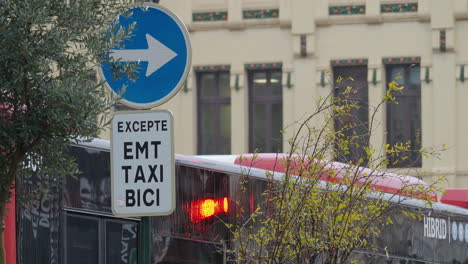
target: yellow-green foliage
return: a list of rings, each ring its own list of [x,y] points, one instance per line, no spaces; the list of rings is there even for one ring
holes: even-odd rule
[[[289,141],[291,149],[286,158],[278,158],[278,166],[283,166],[286,172],[281,181],[273,181],[273,175],[267,175],[271,180],[264,195],[265,202],[260,206],[246,219],[239,217],[240,224],[228,226],[233,233],[231,255],[233,261],[240,263],[312,263],[319,259],[324,263],[344,263],[355,249],[367,249],[374,250],[371,239],[379,236],[383,226],[393,224],[390,215],[394,210],[401,210],[399,203],[410,197],[417,197],[436,191],[435,185],[411,185],[402,181],[403,187],[399,194],[404,194],[399,201],[390,203],[381,191],[373,189],[372,183],[376,174],[385,172],[391,156],[393,165],[406,158],[404,153],[410,151],[410,142],[393,145],[385,145],[381,148],[372,147],[368,141],[372,134],[375,114],[379,108],[387,103],[397,103],[393,94],[405,88],[393,81],[389,85],[388,90],[381,102],[370,113],[371,118],[366,126],[369,128],[365,134],[354,134],[348,132],[360,124],[348,123],[336,130],[333,122],[351,115],[362,105],[350,96],[357,92],[350,84],[340,97],[329,96],[318,100],[316,112],[294,126],[297,132]],[[359,153],[344,164],[340,165],[333,163],[333,158]],[[346,81],[352,83],[355,79],[338,77],[337,82],[341,83]],[[423,150],[419,152],[428,155],[433,155],[437,149]],[[404,212],[413,217],[419,217],[412,212]],[[367,140],[367,145],[361,144],[363,138]],[[248,183],[248,177],[244,178],[243,184]],[[357,152],[351,149],[361,149]],[[318,119],[322,121],[313,123]]]

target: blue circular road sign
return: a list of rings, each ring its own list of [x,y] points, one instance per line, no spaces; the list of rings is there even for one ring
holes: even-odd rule
[[[174,96],[183,85],[190,69],[191,61],[191,47],[189,34],[183,22],[171,11],[161,6],[154,4],[145,4],[131,7],[128,11],[130,15],[120,15],[117,20],[122,27],[127,27],[134,24],[134,28],[129,39],[125,40],[121,48],[112,49],[108,54],[120,63],[139,63],[136,73],[136,78],[132,80],[128,78],[115,78],[112,69],[112,63],[101,63],[101,73],[108,87],[116,94],[122,98],[121,102],[131,107],[142,109],[148,109],[162,104]]]

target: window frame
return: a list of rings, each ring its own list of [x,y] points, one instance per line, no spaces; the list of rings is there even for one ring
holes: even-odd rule
[[[265,149],[260,151],[264,153],[271,152],[283,152],[283,139],[282,135],[280,141],[280,150],[276,151],[272,149],[274,144],[272,142],[273,138],[272,129],[273,123],[272,106],[275,104],[281,104],[281,118],[282,128],[284,123],[283,116],[283,98],[282,75],[283,73],[281,68],[272,68],[270,69],[250,69],[247,71],[248,79],[248,113],[249,115],[248,122],[249,140],[248,138],[249,151],[253,153],[258,145],[256,145],[255,138],[255,128],[254,105],[258,103],[265,104],[267,109],[265,109],[266,115],[265,126],[271,129],[267,129],[265,138],[271,140],[266,140]],[[263,73],[266,75],[266,80],[267,89],[271,90],[269,86],[271,85],[272,74],[277,71],[280,75],[280,81],[279,79],[281,94],[279,95],[274,95],[271,93],[268,95],[259,96],[254,94],[253,86],[254,84],[254,73]]]
[[[393,81],[391,68],[403,67],[402,73],[404,74],[403,79],[404,81],[400,85],[405,87],[403,94],[395,92],[393,94],[397,102],[399,98],[414,98],[419,101],[419,120],[418,124],[419,128],[419,138],[417,138],[418,134],[418,131],[415,131],[415,140],[411,140],[411,131],[409,136],[412,146],[411,151],[416,152],[422,147],[422,113],[421,80],[419,75],[418,78],[418,84],[411,84],[410,81],[411,76],[410,67],[419,67],[419,73],[421,69],[420,63],[387,63],[385,66],[386,88],[389,83]],[[392,127],[391,123],[392,119],[392,108],[397,107],[401,107],[402,104],[387,103],[386,108],[386,115],[385,113],[386,121],[385,123],[386,127],[386,143],[392,146],[396,143],[401,143],[399,142],[392,142],[392,131],[390,130]],[[408,158],[407,160],[402,160],[399,158],[398,164],[392,165],[392,160],[389,160],[389,164],[386,166],[393,168],[418,168],[422,167],[422,155],[419,153],[415,159]],[[413,123],[409,119],[409,115],[406,115],[404,119],[404,124],[409,124]],[[408,128],[403,130],[407,132]]]
[[[222,139],[221,126],[221,106],[231,105],[231,96],[221,96],[221,92],[220,80],[221,74],[227,74],[229,77],[229,84],[230,82],[230,70],[214,70],[212,71],[200,71],[196,72],[197,94],[196,96],[197,100],[197,153],[200,155],[215,154],[230,154],[232,148],[232,144],[233,143],[229,142],[228,150],[229,149],[228,153],[221,152]],[[204,105],[211,105],[215,107],[217,111],[215,111],[215,120],[214,120],[216,129],[215,134],[215,153],[203,153],[203,145],[204,143],[202,130],[203,128],[203,117],[202,110]],[[215,86],[216,96],[204,96],[202,89],[202,76],[205,74],[214,74],[215,78]],[[232,128],[230,123],[229,125],[230,128],[229,135],[232,141]],[[230,92],[230,84],[228,88]],[[232,110],[230,112],[230,117],[232,116],[231,114]],[[231,117],[229,121],[231,123]]]
[[[350,114],[352,121],[357,121],[356,126],[349,130],[352,132],[359,132],[359,130],[367,129],[366,130],[367,135],[357,140],[360,141],[364,140],[366,144],[365,148],[369,143],[369,95],[368,72],[369,69],[367,64],[352,64],[350,65],[336,65],[332,66],[333,84],[333,97],[338,97],[342,91],[349,86],[360,90],[364,89],[364,92],[357,92],[354,96],[352,93],[348,99],[351,100],[355,100],[359,102],[360,109],[351,110]],[[335,160],[346,163],[352,162],[356,164],[359,162],[360,158],[363,158],[363,163],[358,165],[364,166],[368,161],[365,153],[365,149],[360,147],[349,147],[350,154],[345,156],[338,156],[337,153],[342,153],[335,145]],[[334,120],[334,130],[342,130],[342,126],[339,119],[335,115]],[[365,112],[366,112],[364,121],[359,119],[360,115],[359,114]],[[344,80],[339,84],[335,81],[341,76]],[[351,72],[344,77],[341,73],[347,71]],[[367,128],[360,128],[361,125],[367,124]],[[362,95],[362,97],[358,97],[357,95]]]

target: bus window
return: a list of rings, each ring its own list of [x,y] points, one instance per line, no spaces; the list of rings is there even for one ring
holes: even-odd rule
[[[89,215],[66,212],[65,237],[64,248],[66,264],[137,264],[138,254],[137,256],[138,236],[138,222],[129,220],[116,219],[102,215]]]
[[[207,242],[201,241],[196,241],[188,239],[179,238],[163,236],[157,236],[157,238],[153,239],[152,252],[152,258],[155,264],[167,264],[190,263],[200,263],[207,264],[224,263],[224,245],[220,243]]]
[[[67,221],[66,226],[67,231],[66,236],[66,256],[67,264],[84,264],[99,263],[99,221],[90,217],[68,215],[66,221]]]
[[[127,223],[120,221],[110,220],[106,220],[106,263],[109,264],[137,264],[137,225],[134,223]]]
[[[69,150],[71,155],[76,158],[76,161],[80,169],[81,173],[73,177],[67,177],[65,187],[63,191],[63,203],[65,207],[111,213],[111,193],[110,189],[111,185],[110,178],[110,156],[109,152],[87,148],[72,146]]]

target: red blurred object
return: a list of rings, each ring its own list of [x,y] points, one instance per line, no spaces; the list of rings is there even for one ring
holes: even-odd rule
[[[6,264],[16,264],[16,206],[15,189],[12,187],[10,200],[8,204],[4,221],[5,228],[4,233],[5,250],[6,258]],[[3,123],[7,122],[11,123],[11,119],[9,122],[8,118],[14,110],[10,107],[9,109],[5,104],[0,104],[0,118]],[[5,155],[9,153],[2,151],[0,154]]]
[[[228,213],[230,209],[229,206],[229,201],[228,197],[224,197],[219,199],[203,199],[195,201],[190,202],[188,206],[187,206],[189,214],[190,220],[195,223],[223,213]]]
[[[5,247],[6,259],[6,264],[16,264],[16,212],[15,191],[13,187],[12,191],[12,195],[10,201],[7,205],[7,210],[6,215],[4,220],[6,228],[4,234]]]
[[[437,195],[434,193],[425,193],[424,191],[429,187],[427,183],[415,177],[398,175],[393,173],[381,172],[366,168],[353,168],[351,172],[348,164],[337,162],[329,162],[317,160],[310,160],[306,157],[292,156],[290,165],[286,166],[286,162],[290,154],[278,154],[270,153],[268,154],[248,154],[237,157],[234,163],[240,165],[277,172],[284,173],[289,166],[290,174],[294,175],[303,176],[302,173],[306,173],[313,164],[322,164],[320,180],[338,183],[349,173],[361,175],[367,179],[371,178],[372,189],[387,193],[396,194],[422,199],[437,201]],[[417,193],[413,191],[409,193],[404,190],[409,187],[418,187],[422,191]],[[329,174],[333,170],[333,177]]]
[[[446,193],[443,194],[441,198],[441,202],[447,204],[458,206],[464,208],[468,208],[468,189],[446,189]]]

